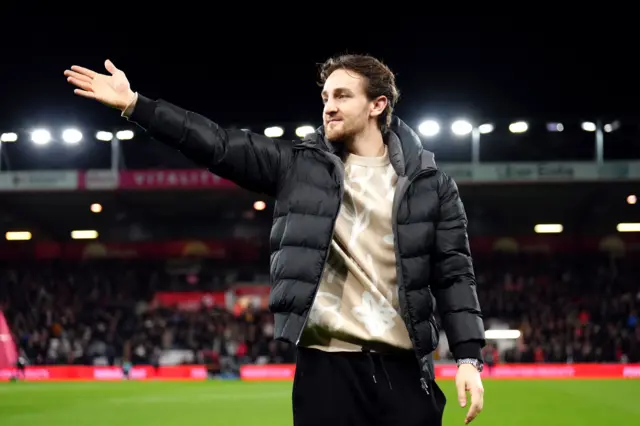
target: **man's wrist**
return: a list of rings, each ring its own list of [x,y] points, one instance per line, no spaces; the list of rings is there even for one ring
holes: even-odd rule
[[[135,108],[137,102],[138,96],[137,92],[130,91],[130,93],[128,96],[128,102],[122,106],[121,105],[122,116],[128,118],[132,115],[133,111]]]
[[[460,366],[465,364],[472,365],[478,372],[482,372],[484,364],[481,360],[474,358],[464,358],[462,359],[458,359],[457,362],[457,366],[460,367]]]

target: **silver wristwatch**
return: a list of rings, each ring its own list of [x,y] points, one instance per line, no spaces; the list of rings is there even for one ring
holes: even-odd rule
[[[463,364],[470,364],[474,366],[478,371],[478,372],[482,372],[484,364],[479,360],[474,358],[463,358],[465,359],[461,359],[457,360],[457,365],[458,367]]]

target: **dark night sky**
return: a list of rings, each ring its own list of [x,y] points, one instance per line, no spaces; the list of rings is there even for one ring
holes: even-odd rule
[[[397,113],[412,125],[426,116],[464,116],[474,119],[544,119],[553,120],[635,116],[640,93],[637,82],[640,70],[632,43],[633,26],[620,25],[595,32],[595,25],[535,20],[529,25],[520,17],[431,17],[415,23],[400,19],[386,30],[382,25],[373,23],[367,28],[332,21],[330,25],[283,20],[257,26],[248,18],[235,18],[231,23],[219,16],[206,25],[193,23],[189,29],[173,24],[136,25],[134,32],[112,27],[106,30],[91,20],[29,17],[29,29],[13,33],[4,31],[0,47],[4,59],[1,67],[0,126],[3,130],[55,123],[94,123],[96,127],[119,120],[118,114],[94,103],[74,96],[62,73],[72,63],[103,71],[103,59],[109,58],[129,76],[133,89],[154,98],[160,97],[225,124],[282,123],[319,122],[321,106],[315,65],[330,55],[346,51],[371,53],[383,59],[396,73],[402,96]]]

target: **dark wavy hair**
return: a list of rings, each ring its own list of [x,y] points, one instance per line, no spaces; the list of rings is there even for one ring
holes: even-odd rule
[[[366,81],[365,92],[369,100],[373,100],[380,96],[385,96],[388,101],[387,106],[383,112],[378,118],[378,124],[381,131],[384,135],[388,131],[391,121],[393,110],[398,100],[400,94],[395,81],[395,76],[388,66],[378,59],[368,55],[348,54],[343,54],[329,59],[322,64],[320,68],[320,84],[322,87],[330,75],[335,71],[341,69],[355,72],[365,77]]]

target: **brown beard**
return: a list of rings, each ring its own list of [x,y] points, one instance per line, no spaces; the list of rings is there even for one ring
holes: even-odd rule
[[[348,143],[352,140],[353,136],[348,133],[343,132],[340,136],[341,137],[331,139],[327,137],[328,140],[333,143],[343,144],[347,144]]]

